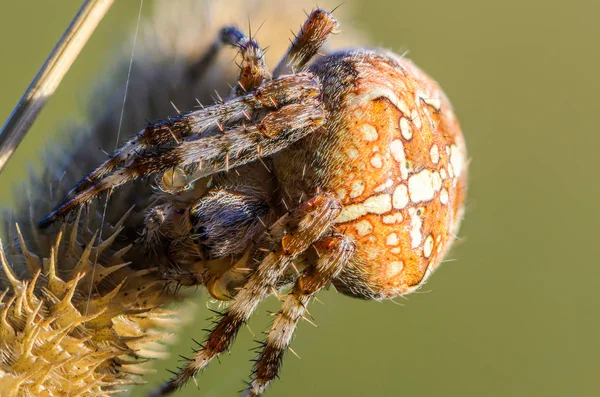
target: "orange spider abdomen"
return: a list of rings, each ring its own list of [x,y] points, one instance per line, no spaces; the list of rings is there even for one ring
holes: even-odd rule
[[[371,297],[386,298],[410,292],[420,285],[440,263],[455,237],[461,220],[466,188],[466,150],[461,131],[450,104],[438,85],[409,61],[394,55],[369,52],[350,54],[345,58],[340,58],[352,72],[336,77],[331,73],[321,73],[327,96],[327,85],[337,78],[342,79],[346,90],[341,94],[335,91],[334,103],[329,105],[336,119],[335,127],[327,132],[336,138],[328,151],[330,158],[326,167],[329,173],[324,186],[340,199],[344,209],[336,222],[336,230],[353,238],[357,246],[357,254],[350,267],[370,292]]]

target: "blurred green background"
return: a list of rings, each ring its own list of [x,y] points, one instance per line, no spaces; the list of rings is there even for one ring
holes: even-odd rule
[[[598,120],[600,53],[598,49],[600,4],[582,0],[563,1],[513,0],[488,2],[472,0],[442,1],[345,1],[345,7],[356,8],[355,17],[342,25],[360,27],[371,35],[372,43],[402,52],[409,48],[409,56],[441,83],[453,102],[461,120],[471,159],[468,209],[459,242],[448,257],[453,260],[441,267],[419,293],[397,301],[402,304],[355,301],[328,290],[310,308],[319,328],[302,323],[292,346],[302,359],[288,354],[281,377],[267,394],[273,396],[594,396],[599,394],[600,319],[598,315],[600,264],[598,149],[600,142]],[[131,0],[117,2],[0,177],[0,200],[9,206],[14,200],[12,189],[31,169],[41,168],[38,153],[56,140],[56,133],[67,120],[81,117],[86,90],[106,63],[106,59],[134,27],[139,2]],[[0,25],[0,119],[4,121],[77,9],[80,0],[1,1],[3,21]],[[231,351],[199,377],[200,392],[190,385],[179,396],[231,396],[241,389],[251,367],[253,336],[244,330]],[[197,322],[186,327],[172,353],[188,355],[192,346],[191,337],[201,338],[209,312],[204,309],[204,297],[198,292]],[[257,335],[270,321],[264,310],[277,310],[273,298],[261,308],[249,325]],[[168,376],[164,369],[176,367],[174,360],[158,363],[159,374],[148,379],[154,384]],[[142,397],[144,388],[132,393]]]

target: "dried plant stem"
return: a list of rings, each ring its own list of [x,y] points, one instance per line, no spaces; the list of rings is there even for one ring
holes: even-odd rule
[[[54,92],[95,29],[115,0],[85,0],[78,12],[61,38],[58,42],[0,131],[0,173],[8,160],[22,140],[44,106],[46,102]]]

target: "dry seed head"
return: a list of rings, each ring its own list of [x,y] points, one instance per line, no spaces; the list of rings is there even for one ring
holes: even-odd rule
[[[31,252],[17,225],[16,230],[19,246],[13,246],[6,250],[0,246],[0,261],[2,266],[0,306],[0,395],[8,397],[33,395],[38,396],[108,396],[124,386],[140,382],[134,375],[145,371],[141,363],[161,355],[162,346],[156,343],[165,336],[165,325],[173,320],[169,312],[159,307],[163,301],[158,290],[163,287],[141,272],[128,269],[122,258],[123,252],[113,252],[110,246],[120,227],[98,244],[94,244],[95,237],[85,243],[81,236],[91,234],[78,231],[76,223],[58,233],[47,257],[40,257]],[[8,261],[6,253],[11,253],[14,259],[22,259],[33,276],[30,280],[20,280]],[[95,256],[101,257],[93,271],[92,267]]]

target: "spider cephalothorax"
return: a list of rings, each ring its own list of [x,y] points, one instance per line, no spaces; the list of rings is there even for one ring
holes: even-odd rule
[[[321,289],[332,282],[345,294],[370,299],[390,298],[414,291],[441,261],[456,235],[461,218],[466,186],[465,144],[450,105],[438,85],[406,59],[390,53],[359,49],[326,54],[307,67],[337,23],[331,14],[318,9],[312,13],[272,75],[267,71],[259,45],[234,28],[224,28],[202,62],[208,64],[223,43],[238,47],[242,55],[240,78],[229,99],[178,117],[150,124],[71,190],[53,213],[40,222],[44,227],[98,195],[134,179],[157,174],[157,204],[146,217],[137,249],[147,250],[161,268],[165,278],[182,285],[204,284],[215,298],[232,301],[195,356],[155,394],[164,395],[176,390],[229,346],[239,330],[264,298],[286,285],[292,285],[257,360],[248,395],[260,395],[276,375],[298,320],[304,315],[308,301]]]

